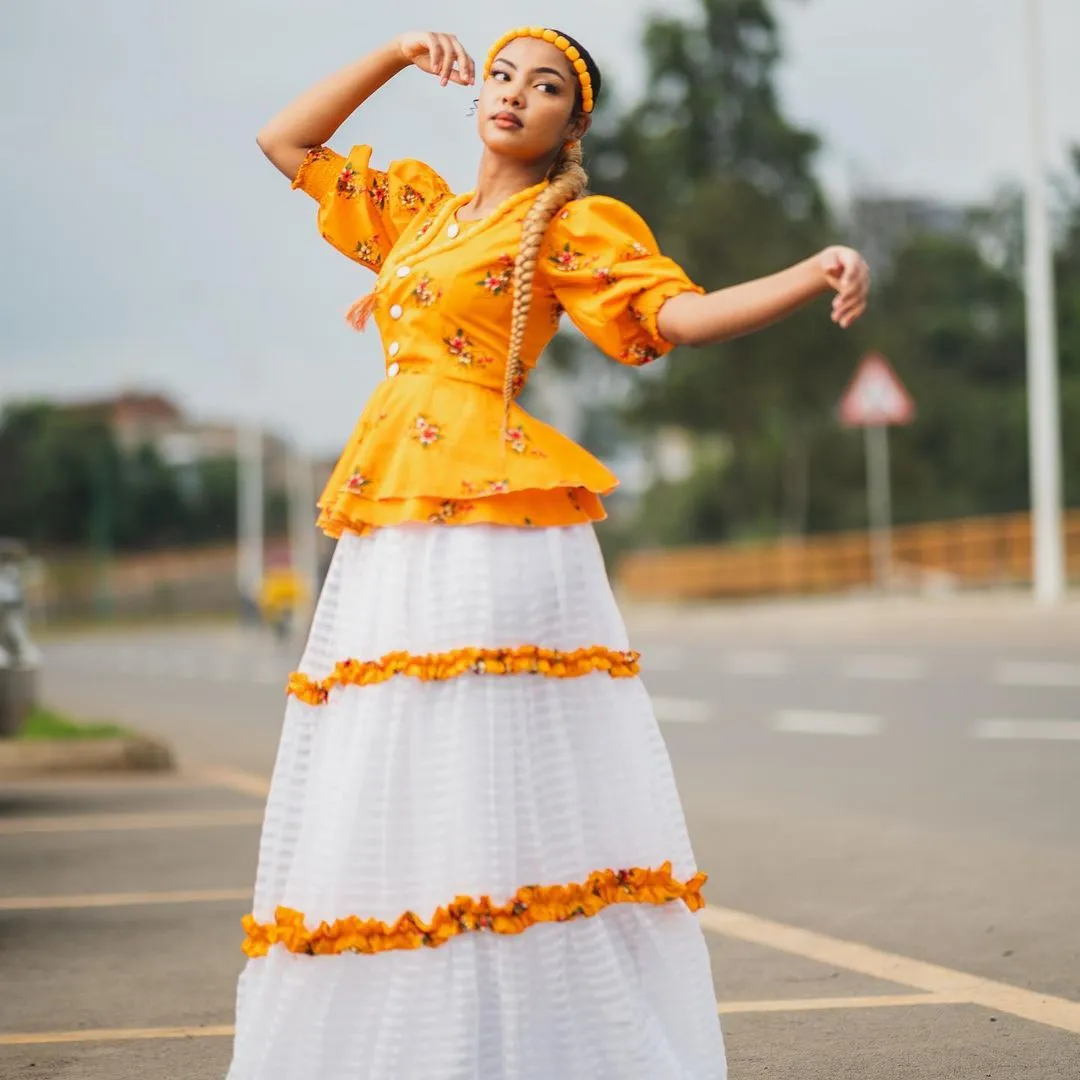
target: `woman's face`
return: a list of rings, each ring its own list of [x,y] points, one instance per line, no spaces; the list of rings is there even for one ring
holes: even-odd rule
[[[487,147],[496,153],[525,161],[537,161],[553,156],[566,140],[581,137],[590,125],[587,116],[574,118],[579,83],[577,75],[565,54],[553,44],[541,40],[523,37],[512,40],[499,54],[481,88],[477,115],[480,136]]]

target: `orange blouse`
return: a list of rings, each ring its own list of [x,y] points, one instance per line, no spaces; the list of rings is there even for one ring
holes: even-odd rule
[[[376,272],[372,316],[383,341],[387,379],[376,388],[320,499],[319,526],[332,536],[407,522],[458,524],[483,522],[520,526],[561,526],[604,518],[600,497],[617,486],[615,475],[581,447],[514,404],[505,435],[502,391],[512,305],[512,268],[526,211],[546,182],[516,194],[481,222],[457,221],[456,213],[473,194],[455,195],[429,166],[414,160],[397,161],[381,172],[369,166],[371,147],[357,146],[347,159],[324,147],[310,151],[293,183],[317,200],[321,235],[346,256]],[[569,203],[549,226],[540,254],[521,359],[529,372],[556,331],[563,312],[604,352],[623,363],[642,364],[669,352],[672,346],[660,336],[656,319],[665,300],[684,291],[701,291],[673,261],[661,255],[646,223],[623,202],[595,195]]]

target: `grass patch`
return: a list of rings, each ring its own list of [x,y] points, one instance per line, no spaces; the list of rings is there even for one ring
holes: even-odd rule
[[[36,709],[27,718],[18,734],[18,738],[27,740],[84,739],[98,739],[130,737],[131,733],[116,725],[109,723],[78,723],[56,713],[43,709]]]

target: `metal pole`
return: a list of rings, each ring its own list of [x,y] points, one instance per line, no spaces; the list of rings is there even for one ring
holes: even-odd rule
[[[868,514],[875,579],[879,588],[884,591],[888,589],[891,581],[891,555],[892,551],[890,473],[887,425],[867,425],[864,429],[867,469]]]
[[[1053,252],[1048,211],[1044,155],[1044,128],[1041,53],[1041,0],[1025,0],[1028,97],[1028,145],[1025,211],[1026,308],[1030,477],[1033,536],[1033,579],[1035,600],[1042,605],[1054,605],[1064,597],[1065,573],[1062,527],[1061,442],[1055,315]]]
[[[263,576],[263,442],[261,429],[256,425],[246,425],[238,428],[237,449],[238,477],[238,590],[247,615],[253,616],[255,609],[250,606],[256,603]]]
[[[296,628],[299,633],[305,627],[312,610],[317,584],[318,570],[318,556],[314,518],[316,498],[311,460],[297,448],[290,457],[290,543],[293,569],[303,584],[306,593]]]

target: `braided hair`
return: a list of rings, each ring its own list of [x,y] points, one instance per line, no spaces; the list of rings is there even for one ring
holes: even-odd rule
[[[508,356],[503,391],[506,427],[508,427],[511,404],[524,385],[524,367],[521,356],[533,295],[533,284],[541,246],[548,227],[558,212],[567,204],[585,194],[589,177],[582,164],[582,148],[579,140],[570,140],[563,145],[548,173],[549,184],[537,197],[527,212],[522,226],[521,239],[512,272],[513,298]],[[594,60],[574,39],[559,31],[577,49],[587,66],[593,84],[594,98],[598,97],[601,85],[601,74]],[[580,86],[576,98],[574,117],[582,116],[582,100]]]

